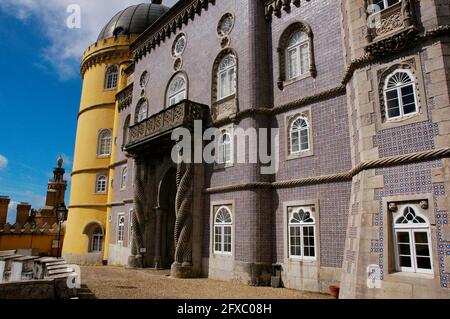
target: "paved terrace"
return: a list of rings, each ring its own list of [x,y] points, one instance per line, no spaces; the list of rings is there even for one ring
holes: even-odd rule
[[[322,294],[305,292],[286,289],[276,289],[268,287],[252,287],[230,282],[224,282],[207,279],[174,279],[168,276],[170,271],[140,270],[132,270],[119,267],[86,267],[81,268],[82,273],[81,276],[83,287],[85,284],[95,297],[99,299],[247,299],[328,299],[332,296]]]

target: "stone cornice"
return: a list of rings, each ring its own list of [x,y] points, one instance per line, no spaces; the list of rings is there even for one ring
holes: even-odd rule
[[[274,15],[279,18],[281,17],[283,12],[289,13],[291,10],[291,5],[298,7],[302,6],[301,5],[301,1],[299,0],[271,0],[266,2],[265,9],[265,15],[267,20],[269,20],[273,17],[271,16]],[[305,0],[309,2],[311,0]]]
[[[114,168],[122,165],[127,164],[128,160],[126,159],[124,159],[124,160],[116,162],[108,166],[109,169],[113,169]]]
[[[94,53],[83,60],[80,69],[81,76],[84,77],[85,72],[91,67],[98,64],[105,63],[111,60],[116,58],[123,57],[129,59],[133,56],[130,53],[128,45],[122,45],[117,47],[109,47],[107,50]]]
[[[80,116],[86,112],[96,109],[108,107],[114,107],[114,103],[103,103],[95,105],[88,107],[87,107],[80,111],[77,116],[77,118],[78,120]]]
[[[110,168],[108,167],[94,167],[92,168],[87,168],[73,171],[71,174],[71,176],[78,175],[76,174],[89,173],[93,173],[101,171],[106,171]]]
[[[203,11],[208,9],[210,3],[215,5],[216,0],[180,0],[161,18],[135,40],[130,46],[130,51],[133,53],[135,60],[139,60],[162,42],[163,42],[173,34],[182,29],[184,25],[188,25],[189,21],[193,21],[196,15],[200,16]]]
[[[353,177],[366,170],[395,166],[419,162],[435,160],[450,157],[450,147],[436,150],[423,152],[400,156],[383,158],[375,160],[363,162],[356,166],[351,171],[330,175],[326,175],[307,178],[288,180],[284,181],[255,183],[240,184],[234,185],[229,185],[221,187],[208,188],[203,191],[208,194],[260,189],[280,189],[308,185],[327,183],[347,182],[351,181]]]

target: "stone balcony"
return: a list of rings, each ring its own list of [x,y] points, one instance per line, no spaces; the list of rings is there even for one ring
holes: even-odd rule
[[[126,108],[130,106],[132,103],[133,88],[133,84],[130,84],[122,90],[116,94],[116,99],[118,103],[118,107],[119,111],[121,111]]]
[[[370,20],[375,23],[375,27],[367,29],[367,40],[370,44],[366,47],[366,51],[372,53],[383,53],[384,50],[393,51],[404,46],[406,42],[412,40],[417,33],[417,30],[415,24],[414,1],[410,0],[401,0],[400,2],[385,9],[371,16]]]
[[[184,100],[179,103],[168,108],[160,112],[155,114],[143,121],[130,127],[128,136],[129,136],[125,151],[131,153],[151,142],[160,139],[160,138],[170,136],[172,131],[182,127],[191,130],[194,128],[194,120],[207,120],[209,113],[209,107],[205,105],[199,104],[188,100]]]

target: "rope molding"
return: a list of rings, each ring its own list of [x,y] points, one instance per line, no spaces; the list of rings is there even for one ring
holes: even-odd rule
[[[392,52],[389,50],[383,55],[375,55],[371,53],[367,53],[360,57],[353,60],[347,68],[342,79],[341,84],[328,90],[284,104],[271,108],[267,107],[257,108],[253,108],[241,111],[232,116],[213,122],[213,125],[217,127],[223,126],[234,122],[238,122],[243,119],[257,114],[266,115],[276,115],[290,110],[291,109],[300,107],[315,103],[331,98],[346,94],[347,92],[346,86],[351,80],[356,70],[381,61],[385,58],[386,54]],[[444,25],[427,31],[420,35],[416,36],[413,43],[418,44],[438,37],[450,35],[450,25]],[[412,46],[407,46],[396,52],[396,53],[410,49]]]
[[[268,182],[250,183],[235,185],[230,185],[221,187],[209,188],[205,189],[204,193],[208,194],[257,189],[280,189],[299,186],[337,182],[351,181],[353,177],[366,170],[393,166],[403,164],[446,158],[450,157],[450,147],[437,150],[423,152],[402,156],[390,157],[363,162],[359,164],[351,170],[343,173],[306,178],[275,182]]]
[[[86,173],[93,173],[101,171],[108,171],[109,167],[92,167],[94,168],[89,168],[77,170],[72,172],[71,175],[72,176],[79,174]]]

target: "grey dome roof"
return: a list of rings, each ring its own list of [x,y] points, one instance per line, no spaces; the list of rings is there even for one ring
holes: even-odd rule
[[[129,7],[117,13],[103,29],[100,33],[98,39],[101,40],[116,36],[124,35],[141,34],[160,17],[170,9],[164,5],[153,3],[142,3],[144,4],[134,5]]]

